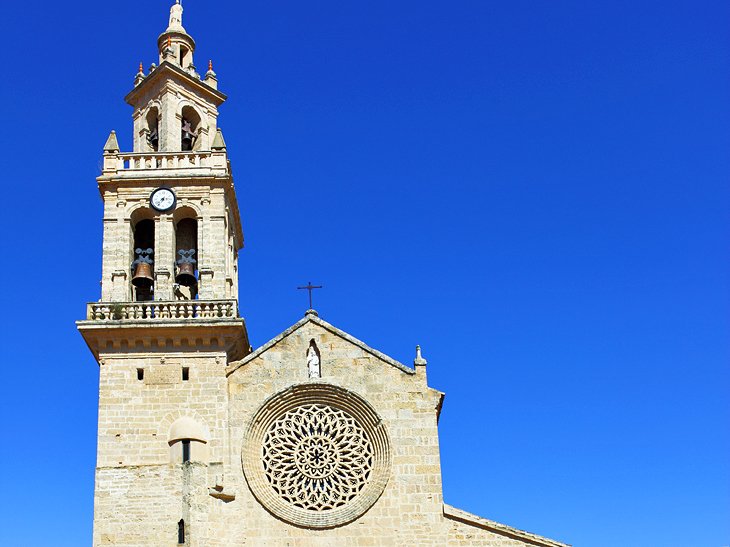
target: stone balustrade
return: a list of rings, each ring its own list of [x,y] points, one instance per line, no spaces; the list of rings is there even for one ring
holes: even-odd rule
[[[120,302],[96,302],[87,304],[87,321],[145,321],[158,322],[188,320],[203,321],[221,319],[235,319],[239,318],[237,300],[232,299],[228,300],[192,300],[170,301]]]
[[[183,173],[196,175],[227,170],[227,156],[225,151],[221,150],[214,151],[129,153],[107,152],[104,156],[103,173],[124,176],[137,176],[148,173],[155,176],[177,175]]]

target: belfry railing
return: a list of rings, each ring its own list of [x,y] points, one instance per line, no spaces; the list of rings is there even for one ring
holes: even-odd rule
[[[119,152],[105,153],[104,158],[103,172],[107,174],[128,175],[135,175],[145,171],[154,171],[157,176],[182,170],[188,171],[193,170],[202,172],[223,171],[227,170],[227,156],[225,151],[214,151],[174,152],[123,153]]]
[[[229,300],[192,300],[170,301],[120,302],[99,302],[87,304],[87,320],[94,321],[158,321],[156,322],[187,320],[196,320],[201,321],[221,319],[234,319],[239,318],[237,300],[231,299]]]

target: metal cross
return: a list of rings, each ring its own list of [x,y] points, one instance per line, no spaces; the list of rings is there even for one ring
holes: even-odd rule
[[[313,309],[312,302],[312,290],[315,289],[320,289],[324,287],[322,286],[316,286],[312,285],[311,281],[309,281],[307,286],[301,286],[296,288],[299,290],[305,289],[309,291],[309,309]]]

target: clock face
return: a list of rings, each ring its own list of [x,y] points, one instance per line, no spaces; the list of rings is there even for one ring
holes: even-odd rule
[[[150,203],[153,208],[159,211],[167,211],[173,209],[176,203],[176,197],[173,191],[168,188],[158,188],[151,194]]]

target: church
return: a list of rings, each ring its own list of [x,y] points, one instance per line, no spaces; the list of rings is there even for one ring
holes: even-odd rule
[[[76,324],[99,365],[98,434],[94,500],[93,546],[234,546],[561,546],[565,544],[461,511],[443,502],[437,423],[445,394],[427,385],[427,363],[417,347],[413,366],[406,366],[337,328],[309,309],[303,318],[259,348],[252,349],[238,305],[239,254],[244,238],[225,140],[218,126],[218,110],[225,100],[211,63],[201,75],[193,61],[196,43],[183,26],[183,8],[178,2],[171,7],[168,26],[157,40],[159,60],[145,71],[141,64],[126,102],[133,107],[133,152],[123,152],[113,130],[104,146],[102,171],[97,181],[103,204],[103,239],[101,299],[87,305],[87,316]]]

